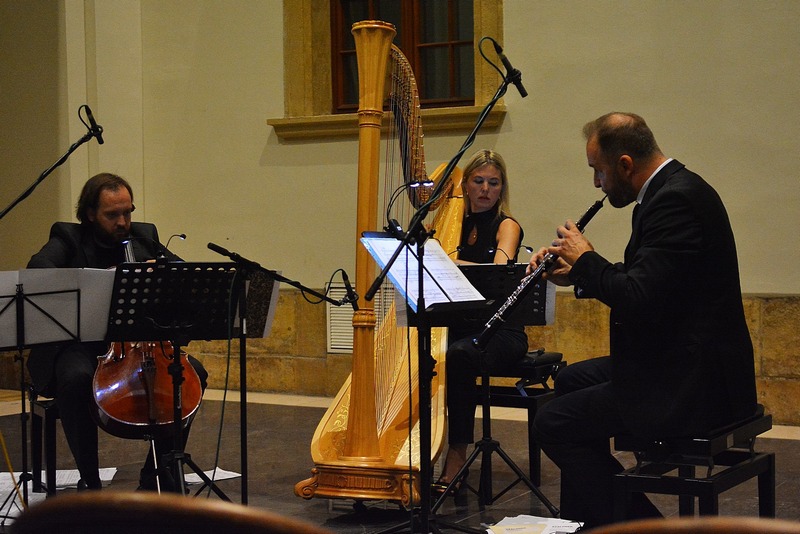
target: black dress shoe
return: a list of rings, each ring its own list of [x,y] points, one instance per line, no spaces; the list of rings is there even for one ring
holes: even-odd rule
[[[80,478],[77,485],[77,491],[81,491],[94,490],[94,491],[102,489],[102,483],[99,478],[95,481],[91,482],[87,482]]]

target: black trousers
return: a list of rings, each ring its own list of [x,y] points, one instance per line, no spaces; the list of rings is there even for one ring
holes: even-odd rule
[[[537,410],[533,428],[542,449],[561,470],[561,518],[584,522],[586,529],[613,522],[612,476],[624,469],[611,453],[610,438],[616,434],[630,432],[619,414],[614,396],[611,390],[611,362],[608,356],[568,365],[559,372],[555,382],[555,398]],[[631,518],[657,517],[661,515],[656,507],[642,494],[634,494],[631,510]]]
[[[499,329],[490,339],[484,352],[476,348],[473,344],[474,335],[463,336],[450,343],[446,355],[446,390],[448,419],[448,443],[453,444],[468,444],[474,442],[474,424],[476,404],[475,389],[476,378],[482,374],[482,370],[485,365],[490,371],[517,361],[527,353],[527,337],[523,330]]]
[[[58,407],[64,433],[82,479],[88,488],[100,488],[98,450],[98,428],[91,414],[91,408],[94,403],[92,382],[98,363],[98,356],[105,354],[108,349],[108,344],[101,342],[71,344],[60,351],[55,360],[55,400]],[[202,389],[206,388],[208,374],[200,362],[189,355],[188,360],[199,376]],[[159,456],[172,450],[174,440],[170,438],[155,439],[156,450]],[[145,469],[153,468],[152,449],[146,461]],[[184,433],[184,442],[188,435],[188,428]]]

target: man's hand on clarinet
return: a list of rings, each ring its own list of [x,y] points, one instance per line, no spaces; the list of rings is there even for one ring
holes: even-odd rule
[[[571,285],[568,275],[571,268],[568,264],[559,258],[556,258],[550,269],[542,274],[542,279],[551,281],[553,283],[560,286],[567,286]],[[526,270],[526,274],[530,275],[534,270],[538,268],[548,254],[548,248],[542,246],[532,257]]]
[[[568,286],[572,284],[568,276],[572,266],[583,253],[593,249],[592,245],[578,229],[573,221],[567,220],[565,224],[557,228],[557,238],[552,241],[551,247],[543,247],[532,256],[527,271],[528,275],[539,266],[548,254],[556,255],[556,259],[551,268],[542,277],[557,285]]]
[[[563,226],[559,226],[556,232],[558,237],[554,239],[551,246],[547,247],[547,251],[556,255],[571,267],[583,253],[594,249],[583,233],[578,229],[572,220],[567,220]]]

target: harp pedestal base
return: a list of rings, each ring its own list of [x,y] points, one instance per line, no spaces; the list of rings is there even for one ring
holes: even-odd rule
[[[361,500],[386,500],[395,501],[408,508],[418,504],[420,499],[418,471],[414,471],[413,476],[406,470],[394,469],[386,467],[373,467],[361,465],[348,466],[344,465],[318,465],[311,470],[312,474],[311,478],[298,482],[295,486],[295,495],[307,499],[315,497],[338,498]]]

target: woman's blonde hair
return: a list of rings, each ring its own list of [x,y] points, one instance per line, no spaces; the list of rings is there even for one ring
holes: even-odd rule
[[[466,190],[466,184],[472,174],[480,168],[486,165],[492,165],[500,171],[501,179],[501,192],[495,209],[497,217],[504,215],[510,217],[509,198],[509,187],[508,183],[506,165],[501,155],[489,149],[483,149],[474,154],[468,161],[465,166],[463,172],[463,177],[461,182],[462,196],[465,206],[465,213],[471,213],[470,202]]]

